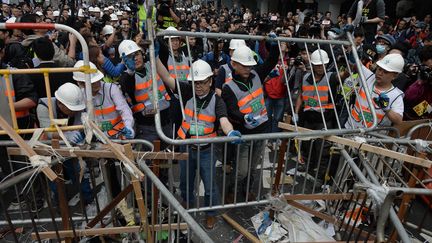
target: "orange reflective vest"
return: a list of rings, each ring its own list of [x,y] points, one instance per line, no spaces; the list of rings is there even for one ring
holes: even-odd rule
[[[188,60],[184,54],[182,54],[181,57],[181,61],[179,62],[175,61],[175,58],[174,58],[170,55],[168,59],[168,70],[171,76],[172,77],[176,79],[178,76],[178,80],[181,81],[187,81],[187,75],[189,74],[189,70],[190,68],[188,64]],[[176,75],[177,73],[177,77]]]
[[[95,120],[103,132],[104,132],[111,138],[118,138],[121,130],[125,127],[123,120],[120,114],[117,110],[113,100],[111,96],[111,89],[113,84],[109,83],[101,82],[101,88],[102,94],[98,94],[92,99],[96,100],[100,100],[102,102],[99,104],[95,104]]]
[[[359,91],[359,95],[356,99],[355,104],[352,108],[351,110],[351,114],[354,120],[364,125],[369,128],[370,127],[372,127],[373,123],[373,117],[368,104],[365,92],[363,88],[362,87]],[[375,109],[377,117],[379,123],[382,121],[385,116],[385,112],[381,109]],[[376,108],[377,106],[373,100],[372,101],[373,104]]]
[[[135,73],[135,96],[136,104],[132,106],[132,112],[135,113],[141,112],[144,116],[148,114],[154,114],[155,112],[153,102],[153,89],[152,80],[150,74],[150,70],[149,63],[146,63],[146,76],[142,77]],[[157,78],[158,88],[158,103],[160,111],[164,110],[170,107],[169,99],[171,99],[166,90],[165,86],[158,76]]]
[[[268,120],[267,112],[264,100],[264,97],[262,85],[259,76],[253,69],[250,74],[255,76],[252,79],[252,86],[249,91],[244,91],[239,88],[238,83],[234,79],[222,85],[227,85],[234,93],[238,102],[237,103],[240,112],[244,114],[251,114],[254,119],[258,122],[257,126],[252,126],[249,124],[245,124],[245,128],[252,129],[258,126],[262,124]]]
[[[303,79],[302,86],[302,99],[304,106],[303,110],[306,111],[312,110],[316,111],[320,111],[321,108],[326,109],[333,109],[334,105],[329,98],[329,80],[332,72],[327,73],[327,79],[325,75],[320,81],[316,83],[316,89],[314,85],[315,84],[311,84],[307,81],[311,74],[311,73],[306,74]],[[321,107],[320,106],[321,101]]]
[[[6,97],[12,96],[13,103],[14,102],[16,101],[14,88],[12,75],[9,76],[10,80],[10,85],[11,89],[9,93],[7,90],[6,85],[6,81],[2,75],[1,77],[1,81],[0,88],[3,92]],[[29,116],[30,114],[29,110],[23,110],[19,111],[15,110],[16,119],[17,118],[23,118]]]
[[[195,122],[193,98],[187,101],[184,111],[185,111],[185,119],[182,123],[177,133],[180,138],[186,139],[188,133],[192,138],[200,138],[215,137],[217,136],[214,125],[216,121],[215,109],[216,105],[216,96],[214,93],[212,97],[206,107],[200,109],[198,106],[197,117],[197,122]]]

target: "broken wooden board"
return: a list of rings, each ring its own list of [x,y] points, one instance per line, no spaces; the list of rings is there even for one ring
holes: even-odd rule
[[[406,162],[428,168],[432,167],[432,161],[412,156],[402,153],[375,146],[368,144],[362,143],[349,139],[337,136],[325,136],[323,138],[331,142],[337,143],[342,145],[347,146],[364,151],[373,153],[394,159]],[[291,131],[306,132],[312,131],[312,130],[300,127],[296,127],[293,125],[279,122],[279,128]]]

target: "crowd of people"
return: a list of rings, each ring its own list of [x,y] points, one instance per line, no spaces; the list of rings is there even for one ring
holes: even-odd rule
[[[369,128],[373,123],[365,92],[370,90],[380,126],[398,125],[404,120],[432,118],[432,51],[431,16],[407,16],[394,21],[386,17],[384,2],[380,0],[365,1],[358,26],[352,25],[356,15],[356,0],[347,15],[341,15],[333,22],[331,12],[323,13],[299,9],[284,16],[276,12],[263,13],[239,6],[217,8],[163,0],[149,10],[143,0],[134,3],[106,5],[57,6],[36,5],[25,2],[16,5],[2,4],[0,21],[8,23],[60,23],[73,27],[83,36],[88,46],[91,66],[99,71],[91,75],[92,91],[95,120],[102,130],[111,138],[158,140],[154,119],[155,114],[150,66],[147,18],[151,19],[158,31],[165,30],[270,36],[263,41],[247,41],[240,39],[187,37],[188,47],[185,38],[173,35],[155,38],[158,96],[162,127],[166,136],[182,139],[201,137],[230,136],[234,143],[239,143],[238,161],[233,165],[238,171],[234,179],[245,193],[252,199],[255,194],[246,191],[254,179],[248,177],[248,168],[255,169],[259,159],[248,159],[252,148],[252,158],[260,158],[266,145],[263,141],[241,142],[242,134],[256,134],[280,131],[277,124],[287,112],[300,126],[316,130],[338,128]],[[74,35],[58,30],[34,29],[0,30],[0,61],[3,68],[33,68],[82,67],[82,48]],[[20,129],[51,126],[47,110],[47,98],[44,76],[40,74],[13,75],[14,103]],[[49,74],[51,94],[55,118],[68,118],[68,125],[81,124],[81,113],[85,111],[84,74],[80,72]],[[209,144],[189,146],[189,166],[181,162],[181,191],[184,202],[194,204],[194,179],[199,156],[200,176],[204,183],[206,204],[218,205],[220,199],[217,185],[210,178],[215,178],[214,161]],[[300,42],[277,42],[270,39],[277,37],[295,37],[309,39],[342,39],[345,32],[352,32],[363,70],[358,70],[351,48],[311,45]],[[84,143],[84,134],[79,130],[64,133],[72,144]],[[208,211],[206,225],[211,229],[215,224],[215,212]],[[82,181],[87,203],[92,201],[88,181]],[[361,86],[359,80],[360,71],[366,79],[368,90]],[[235,196],[231,190],[224,200],[230,201]],[[80,169],[70,165],[69,171]],[[343,86],[339,85],[338,79],[343,80]],[[320,150],[316,142],[313,149]],[[189,73],[191,65],[195,74]],[[4,78],[0,87],[4,90]],[[319,158],[312,158],[315,164]],[[192,176],[187,182],[186,175]],[[342,58],[346,54],[348,62]]]

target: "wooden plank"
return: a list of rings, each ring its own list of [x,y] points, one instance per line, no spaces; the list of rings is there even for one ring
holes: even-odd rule
[[[74,150],[59,148],[61,149],[54,149],[57,153],[64,157],[75,157],[98,158],[111,158],[115,159],[118,157],[112,151],[106,150],[84,150],[76,148],[72,149]],[[140,152],[134,151],[133,154],[135,159],[154,160],[154,159],[165,160],[188,160],[188,153],[182,153],[174,152],[176,153],[164,152]],[[23,149],[15,147],[8,147],[7,150],[9,155],[26,155]],[[34,152],[40,155],[50,155],[50,151],[53,151],[45,148],[33,148]]]
[[[122,191],[103,209],[101,211],[98,215],[86,225],[86,227],[91,228],[93,227],[100,221],[124,198],[133,190],[133,188],[132,184],[130,184]]]
[[[3,117],[0,116],[0,127],[2,127],[13,141],[18,144],[18,145],[23,151],[23,155],[24,155],[30,158],[31,157],[37,155],[35,151],[26,143],[22,137],[17,134],[9,124],[5,121]],[[52,181],[56,180],[58,178],[56,174],[48,167],[43,167],[42,172]]]
[[[104,142],[107,144],[121,162],[127,165],[133,170],[133,174],[130,175],[137,178],[138,180],[143,181],[144,179],[144,175],[141,170],[138,169],[133,161],[130,160],[116,145],[116,144],[111,141],[99,128],[93,121],[89,120],[87,122],[95,133],[99,138],[103,138]]]
[[[114,227],[106,228],[84,229],[75,229],[76,235],[80,237],[88,236],[103,235],[114,235],[124,233],[133,233],[141,231],[141,226],[131,226],[127,227]],[[155,231],[170,230],[186,230],[188,227],[186,223],[182,223],[178,224],[177,223],[173,224],[165,224],[154,226],[150,226],[151,229]],[[55,231],[50,231],[46,232],[38,232],[41,239],[56,239],[57,237]],[[66,237],[74,237],[74,233],[73,230],[60,230],[58,232],[61,238]],[[32,239],[37,240],[36,233],[32,233]]]
[[[432,167],[432,161],[425,159],[412,156],[402,153],[375,146],[369,144],[365,144],[349,139],[337,136],[327,136],[323,138],[329,141],[347,146],[365,151],[370,152],[381,155],[398,160],[404,161],[413,164],[428,168]],[[297,131],[294,125],[279,122],[279,126],[280,128],[291,131]],[[300,127],[297,127],[298,132],[308,132],[313,130]]]
[[[254,243],[260,243],[260,240],[251,233],[248,231],[234,220],[226,214],[225,213],[221,215],[231,226],[242,234],[250,241]]]

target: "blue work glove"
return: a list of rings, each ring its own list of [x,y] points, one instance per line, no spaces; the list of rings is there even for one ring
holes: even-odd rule
[[[241,138],[242,134],[237,130],[232,130],[226,135],[229,137],[235,137],[238,138],[230,143],[232,144],[239,144],[243,143],[243,140]]]
[[[280,76],[279,70],[275,69],[274,69],[269,73],[268,77],[269,75],[269,78],[272,78]]]
[[[134,130],[130,128],[126,127],[124,127],[121,131],[121,132],[125,137],[127,139],[133,139],[135,134],[134,135]]]
[[[247,124],[253,127],[259,126],[258,125],[258,121],[254,118],[253,118],[252,114],[247,114],[247,116],[246,114],[244,118],[246,122],[246,124]]]
[[[273,39],[277,38],[277,35],[273,32],[272,32],[268,35],[271,39],[267,41],[273,46],[277,46],[278,44],[276,40],[270,40]]]
[[[386,93],[381,93],[379,96],[374,98],[374,102],[382,109],[385,111],[388,111],[390,109],[389,104],[389,98]]]
[[[133,58],[126,56],[123,52],[122,59],[123,61],[128,70],[133,71],[135,71],[135,62],[134,58]]]
[[[343,28],[344,31],[347,32],[353,32],[354,30],[354,26],[351,24],[346,24]]]
[[[72,133],[69,137],[69,141],[74,144],[82,144],[84,142],[85,136],[82,132],[78,131],[76,131]]]

